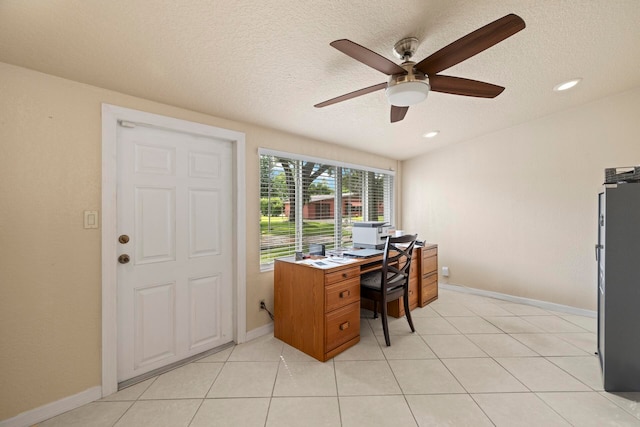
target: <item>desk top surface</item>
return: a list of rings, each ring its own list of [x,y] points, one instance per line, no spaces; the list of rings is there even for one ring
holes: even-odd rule
[[[276,266],[280,262],[297,265],[304,267],[315,268],[327,271],[335,271],[347,268],[364,266],[370,264],[382,263],[383,255],[377,255],[365,258],[349,257],[342,258],[314,255],[309,258],[298,261],[297,262],[293,256],[289,257],[278,258],[274,261]],[[436,244],[425,243],[424,246],[418,246],[415,248],[429,249],[437,247]]]
[[[380,263],[382,260],[382,255],[365,258],[335,258],[320,256],[312,256],[311,258],[297,261],[292,257],[279,258],[275,260],[275,265],[277,266],[279,262],[290,264],[294,264],[303,267],[316,268],[324,270],[337,270],[354,267],[357,267],[371,263]]]

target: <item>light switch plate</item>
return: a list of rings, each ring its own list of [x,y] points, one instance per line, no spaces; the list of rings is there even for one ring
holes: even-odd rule
[[[97,229],[98,227],[98,211],[84,211],[84,228],[87,229]]]

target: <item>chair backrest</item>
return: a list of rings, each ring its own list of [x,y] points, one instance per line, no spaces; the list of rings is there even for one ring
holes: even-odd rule
[[[382,268],[382,289],[389,288],[394,288],[403,285],[408,284],[413,250],[417,239],[417,234],[413,235],[405,235],[397,237],[388,236],[385,243]]]

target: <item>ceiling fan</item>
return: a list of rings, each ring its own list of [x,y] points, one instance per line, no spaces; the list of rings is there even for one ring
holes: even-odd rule
[[[409,107],[426,99],[428,92],[433,91],[474,97],[493,98],[499,95],[506,88],[489,83],[468,79],[437,74],[493,46],[525,28],[525,21],[515,14],[509,14],[485,26],[478,29],[450,44],[417,63],[410,61],[418,45],[418,39],[411,37],[400,40],[394,47],[394,55],[404,62],[399,65],[372,51],[347,39],[337,40],[329,44],[347,55],[389,76],[389,81],[351,92],[315,105],[317,109],[386,88],[387,99],[391,105],[391,123],[401,121],[405,116]]]

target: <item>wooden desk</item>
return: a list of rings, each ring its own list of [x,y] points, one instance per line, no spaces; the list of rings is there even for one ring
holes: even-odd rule
[[[305,353],[323,362],[333,357],[360,341],[360,274],[380,268],[382,256],[363,259],[359,259],[347,264],[336,264],[328,268],[318,268],[307,264],[295,262],[292,258],[275,259],[274,276],[274,336]],[[415,248],[414,255],[420,260],[412,270],[411,277],[415,274],[414,287],[425,280],[418,281],[418,277],[424,277],[421,267],[424,263],[424,249],[437,251],[437,245],[430,245],[423,248]],[[437,298],[437,271],[435,273],[435,295],[424,295],[424,284],[415,290],[415,303],[411,308]]]

